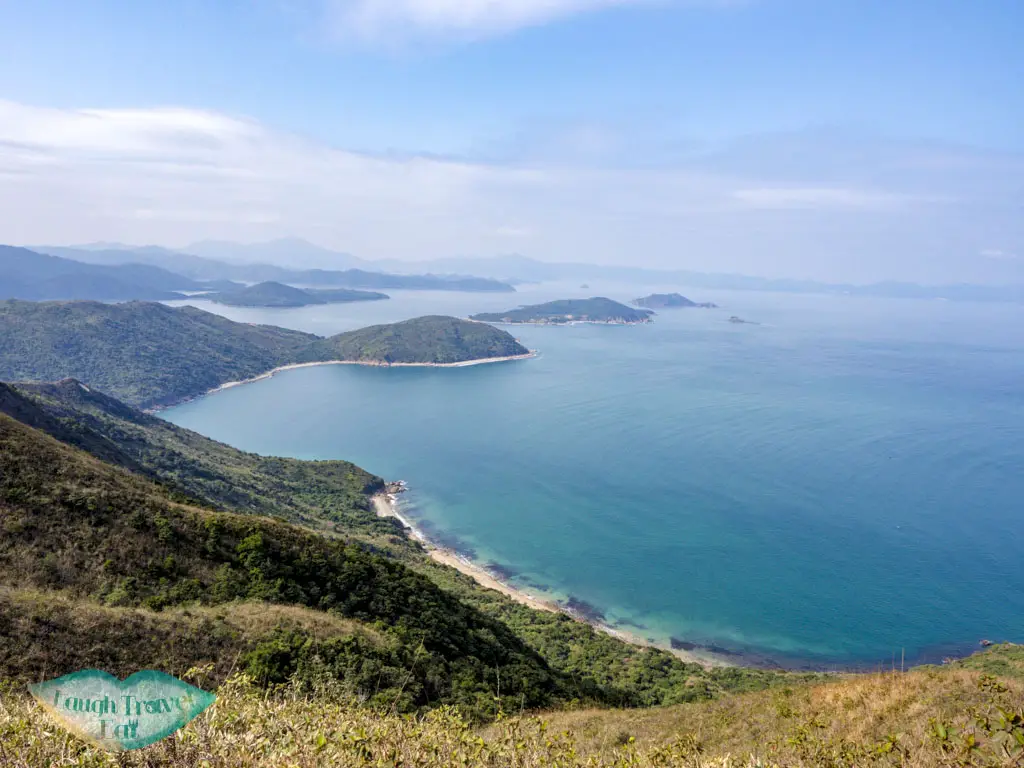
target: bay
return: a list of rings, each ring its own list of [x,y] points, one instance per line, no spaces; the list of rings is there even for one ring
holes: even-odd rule
[[[1024,307],[1006,305],[737,292],[684,291],[698,301],[717,301],[724,309],[662,311],[650,326],[509,327],[538,357],[531,360],[454,369],[388,369],[328,366],[292,370],[163,411],[164,418],[245,450],[310,459],[343,458],[411,486],[407,510],[433,537],[503,571],[527,590],[589,605],[608,622],[662,643],[672,640],[714,645],[792,665],[871,666],[906,653],[909,660],[933,660],[976,647],[979,641],[1024,638],[1024,392]],[[568,296],[607,295],[624,301],[656,287],[593,284],[592,291],[564,285],[527,286],[517,295],[394,292],[392,301],[283,310],[240,309],[188,302],[233,318],[326,334],[426,314],[467,314]],[[728,324],[733,313],[759,325]]]

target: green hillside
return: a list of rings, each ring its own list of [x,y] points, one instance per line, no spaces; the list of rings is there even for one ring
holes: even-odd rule
[[[427,316],[393,324],[373,326],[337,335],[313,344],[303,353],[303,360],[325,360],[380,361],[390,363],[420,363],[449,364],[482,359],[526,355],[530,352],[507,333],[484,324],[442,316]]]
[[[349,638],[315,648],[324,673],[349,683],[358,693],[371,697],[385,691],[402,698],[404,709],[449,702],[486,714],[499,670],[505,670],[504,686],[531,707],[549,703],[563,691],[563,684],[539,657],[503,625],[488,618],[398,562],[351,543],[269,518],[215,512],[174,501],[168,492],[145,479],[99,461],[4,415],[0,415],[0,524],[0,584],[17,592],[48,590],[91,604],[157,610],[187,604],[214,606],[242,600],[301,607],[369,623],[388,639],[380,649]],[[266,682],[288,680],[313,661],[312,639],[306,632],[276,629],[258,642],[247,660],[247,669]],[[1,655],[13,666],[0,670],[5,676],[22,677],[29,673],[9,650]],[[116,631],[105,642],[121,646],[128,638]]]
[[[586,322],[623,324],[648,323],[654,313],[644,309],[635,309],[603,297],[596,297],[588,299],[576,299],[558,300],[536,305],[524,306],[504,312],[475,314],[470,319],[483,322],[541,324],[565,324],[573,322]]]
[[[279,327],[241,323],[188,306],[174,308],[155,303],[45,302],[1,301],[0,306],[0,381],[55,381],[72,378],[130,404],[146,408],[176,403],[206,392],[228,382],[256,377],[277,367],[293,363],[338,360],[373,362],[455,362],[528,353],[511,335],[491,327],[454,318],[428,317],[341,334],[328,339]]]
[[[177,402],[231,381],[249,378],[292,361],[299,350],[318,338],[312,335],[279,328],[238,323],[191,307],[172,308],[158,303],[107,304],[96,302],[33,302],[0,301],[0,381],[53,381],[72,377],[130,403],[146,407]]]
[[[198,499],[211,508],[280,517],[314,526],[342,524],[346,532],[381,536],[395,533],[393,522],[375,517],[368,497],[383,490],[385,481],[346,461],[309,461],[261,456],[238,450],[129,407],[72,379],[54,384],[21,385],[18,390],[0,382],[0,411],[112,464],[143,475],[191,499]]]

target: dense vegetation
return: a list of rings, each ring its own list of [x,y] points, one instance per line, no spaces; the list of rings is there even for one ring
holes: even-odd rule
[[[313,289],[305,290],[273,281],[268,281],[259,284],[208,295],[203,297],[217,303],[233,306],[256,307],[274,307],[287,308],[321,304],[381,300],[389,298],[386,294],[375,292],[346,289]]]
[[[243,600],[305,607],[368,623],[387,638],[382,646],[353,637],[316,639],[304,630],[279,628],[260,641],[247,655],[245,667],[263,682],[282,682],[298,674],[320,674],[346,682],[355,694],[370,698],[381,695],[400,700],[403,709],[450,702],[478,714],[489,713],[499,674],[503,688],[530,708],[550,703],[565,688],[540,657],[503,625],[481,614],[397,561],[351,543],[268,518],[214,512],[173,501],[167,491],[138,476],[99,461],[5,415],[0,418],[0,583],[16,591],[58,590],[67,597],[112,606],[163,608],[184,604],[217,605]],[[8,651],[2,655],[16,666],[1,671],[10,677],[27,674],[18,657]],[[117,631],[106,641],[121,646],[129,639]]]
[[[596,297],[588,299],[578,299],[558,300],[537,305],[526,306],[504,312],[475,314],[470,319],[486,322],[550,324],[564,324],[574,322],[585,322],[627,324],[650,322],[652,312],[642,309],[634,309],[604,297]]]
[[[238,450],[129,407],[72,379],[54,384],[21,385],[20,392],[0,382],[0,411],[108,462],[143,475],[182,494],[181,499],[198,499],[211,508],[279,517],[313,526],[341,526],[346,533],[384,536],[395,533],[394,521],[377,518],[370,507],[369,496],[383,490],[385,481],[346,461],[308,461],[262,456]]]
[[[203,284],[158,267],[139,264],[95,265],[38,253],[27,249],[0,245],[0,299],[14,298],[31,300],[76,299],[115,300],[158,300],[184,298],[179,291],[202,290]]]
[[[249,378],[294,360],[298,351],[317,339],[313,335],[285,329],[239,323],[190,307],[173,308],[155,303],[104,304],[97,302],[40,303],[0,301],[0,380],[53,381],[71,377],[132,404],[147,407],[176,402],[204,392],[229,381]]]
[[[645,297],[634,299],[632,303],[638,307],[650,309],[679,308],[717,308],[716,304],[709,302],[698,303],[678,293],[670,293],[668,294],[651,294]]]
[[[303,360],[328,360],[377,361],[389,363],[419,363],[448,364],[483,359],[526,355],[530,352],[507,333],[484,324],[443,316],[428,316],[397,323],[373,326],[337,335],[311,345],[303,354]]]
[[[72,378],[130,404],[147,408],[175,403],[206,392],[225,383],[254,377],[289,363],[335,360],[374,362],[445,363],[528,353],[509,334],[487,326],[453,318],[429,317],[355,331],[324,339],[311,334],[269,326],[240,323],[189,306],[174,308],[155,303],[43,302],[1,301],[0,306],[0,381],[53,381]]]

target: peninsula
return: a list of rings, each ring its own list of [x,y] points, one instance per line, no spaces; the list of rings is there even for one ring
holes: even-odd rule
[[[558,300],[536,305],[524,306],[504,312],[471,315],[471,320],[489,323],[558,325],[581,323],[617,324],[638,324],[651,322],[652,311],[644,309],[636,309],[604,297],[595,297],[587,299],[574,299]]]
[[[384,293],[349,289],[302,289],[275,281],[268,281],[234,290],[210,294],[200,297],[224,305],[242,307],[287,308],[336,303],[383,300],[391,298]]]
[[[655,293],[641,298],[634,299],[632,303],[636,306],[649,309],[688,308],[695,308],[710,309],[719,308],[716,304],[709,302],[698,303],[678,293],[659,294]]]
[[[235,322],[191,306],[173,307],[158,303],[34,302],[0,300],[0,381],[52,381],[72,378],[136,407],[151,409],[178,403],[230,384],[260,377],[295,364],[344,363],[371,365],[462,365],[528,357],[531,352],[504,330],[454,317],[431,316],[347,332],[328,338],[273,326]]]

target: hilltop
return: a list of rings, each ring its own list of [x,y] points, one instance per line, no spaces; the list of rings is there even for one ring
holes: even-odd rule
[[[479,314],[471,316],[471,320],[496,323],[525,324],[548,324],[561,325],[580,322],[594,323],[625,324],[649,323],[654,312],[642,309],[638,310],[604,297],[595,297],[588,299],[578,299],[558,300],[536,305],[525,306],[505,312]]]
[[[0,381],[55,381],[71,378],[139,407],[149,408],[172,404],[207,392],[229,382],[251,379],[288,364],[330,361],[427,364],[452,363],[529,354],[509,333],[480,324],[454,318],[428,317],[344,333],[328,338],[272,326],[241,323],[189,306],[175,308],[155,303],[106,304],[97,302],[43,303],[0,301]]]
[[[678,293],[670,293],[668,294],[651,294],[645,297],[634,299],[632,303],[639,307],[650,309],[681,308],[717,308],[716,304],[709,302],[698,303]]]
[[[306,290],[273,281],[269,281],[224,292],[210,294],[203,297],[216,303],[232,306],[251,307],[277,307],[284,308],[323,304],[381,300],[390,298],[384,293],[345,289],[314,289]]]
[[[340,334],[312,344],[302,355],[303,360],[334,360],[380,362],[392,364],[428,364],[447,365],[479,360],[529,356],[530,352],[507,333],[484,324],[443,316],[427,316],[393,324],[379,325]]]

